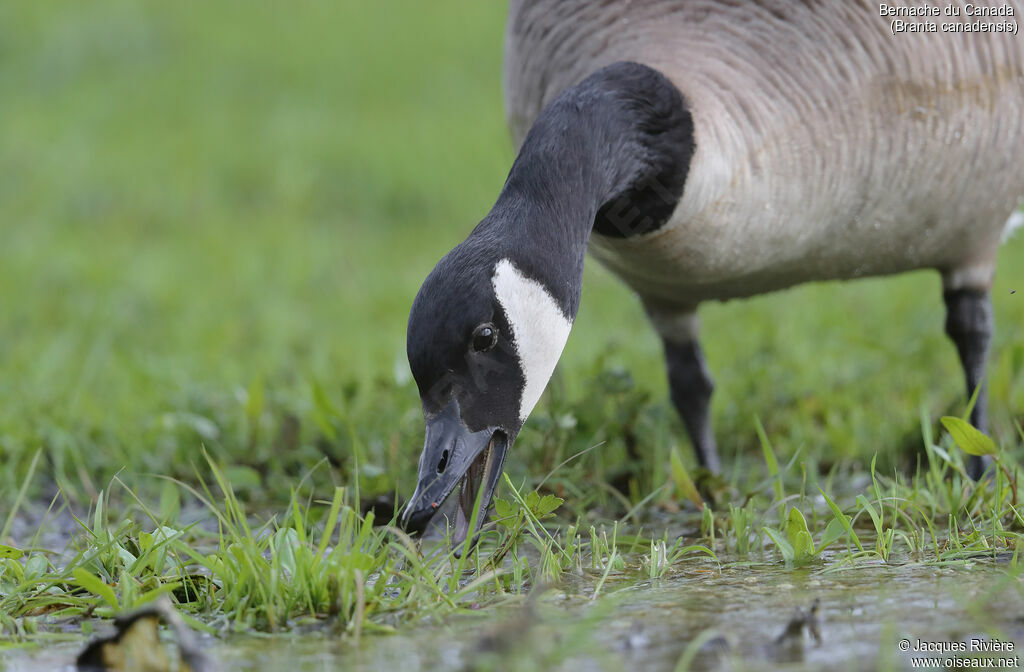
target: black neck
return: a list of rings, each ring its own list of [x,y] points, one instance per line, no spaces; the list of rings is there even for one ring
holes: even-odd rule
[[[578,308],[585,250],[592,231],[611,237],[629,237],[655,231],[668,219],[682,193],[693,147],[692,121],[681,94],[663,75],[648,67],[632,63],[618,63],[598,71],[578,85],[563,92],[542,111],[529,132],[494,208],[471,235],[485,237],[530,276],[544,283],[571,319]]]

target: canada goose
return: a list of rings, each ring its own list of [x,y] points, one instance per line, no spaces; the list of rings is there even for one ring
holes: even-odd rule
[[[416,491],[403,515],[408,526],[419,529],[461,481],[455,539],[464,540],[479,488],[482,514],[488,507],[507,452],[553,372],[577,312],[586,250],[634,289],[664,343],[670,391],[702,465],[716,471],[720,464],[708,417],[712,383],[699,345],[696,309],[701,302],[751,296],[809,281],[852,278],[930,268],[941,272],[947,313],[946,330],[959,352],[969,392],[981,386],[971,420],[982,431],[987,427],[983,375],[993,322],[989,291],[1001,235],[1024,190],[1024,39],[1008,33],[897,33],[876,2],[840,0],[700,0],[613,2],[582,0],[511,0],[506,34],[504,84],[508,122],[520,151],[494,206],[466,239],[442,259],[426,279],[411,308],[407,336],[408,360],[421,397],[427,430]],[[1020,20],[1021,5],[1010,3],[1011,17],[983,19],[991,23]],[[962,25],[980,18],[965,15],[934,20]]]

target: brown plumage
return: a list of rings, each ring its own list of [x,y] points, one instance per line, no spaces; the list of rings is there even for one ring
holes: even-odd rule
[[[560,92],[611,62],[634,61],[654,68],[669,78],[684,96],[693,121],[694,148],[683,193],[669,221],[652,233],[622,238],[591,235],[589,252],[636,290],[664,341],[673,401],[683,417],[702,463],[715,470],[719,463],[708,416],[712,382],[699,346],[696,307],[703,301],[745,297],[809,281],[852,278],[931,268],[941,272],[947,312],[946,330],[960,353],[969,393],[981,386],[971,422],[984,430],[987,424],[984,373],[993,321],[989,294],[999,243],[1024,217],[1017,211],[1024,196],[1024,37],[1016,35],[1024,8],[1021,1],[971,3],[975,9],[1008,7],[1010,16],[969,16],[966,3],[913,3],[938,9],[938,18],[904,18],[908,23],[935,22],[938,32],[893,34],[891,21],[872,0],[646,0],[617,2],[584,0],[511,0],[506,34],[504,84],[508,122],[518,145],[542,108]],[[979,20],[1009,28],[1012,32],[941,32]],[[978,476],[984,464],[974,458],[970,470]]]
[[[591,254],[626,280],[656,312],[687,313],[703,300],[747,296],[807,281],[886,274],[921,268],[939,269],[948,288],[988,288],[1003,227],[1024,194],[1024,38],[1011,34],[890,34],[890,18],[880,16],[879,3],[849,1],[719,0],[608,2],[585,0],[511,0],[505,48],[505,91],[508,122],[518,144],[543,106],[560,91],[609,63],[626,59],[648,65],[668,76],[684,95],[694,120],[696,150],[681,200],[670,223],[651,235],[628,239],[591,238]],[[1019,23],[1024,4],[1011,3]],[[970,21],[964,16],[935,21]]]

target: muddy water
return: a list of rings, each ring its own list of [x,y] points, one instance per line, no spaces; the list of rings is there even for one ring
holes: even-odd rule
[[[968,656],[972,654],[901,652],[901,639],[915,649],[920,641],[936,646],[971,646],[971,638],[998,639],[1015,650],[982,654],[999,665],[1019,667],[1024,639],[1024,581],[1011,573],[1007,564],[987,560],[956,567],[875,565],[838,571],[828,566],[799,569],[768,565],[719,567],[695,558],[678,564],[671,576],[652,582],[627,574],[610,577],[599,600],[590,600],[595,581],[591,578],[570,579],[532,600],[512,599],[507,604],[405,628],[390,636],[364,636],[357,647],[351,639],[320,633],[271,637],[233,636],[223,640],[205,638],[204,645],[222,670],[285,670],[303,672],[326,670],[390,670],[406,672],[433,670],[674,670],[682,657],[690,656],[692,670],[821,669],[912,669],[913,656]],[[67,670],[81,644],[70,642],[29,651],[8,651],[0,655],[1,671]],[[820,604],[814,617],[807,614],[814,600]]]

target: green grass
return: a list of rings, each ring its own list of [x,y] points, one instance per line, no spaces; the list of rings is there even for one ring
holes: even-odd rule
[[[280,631],[316,622],[359,640],[363,632],[380,633],[439,614],[503,603],[533,587],[551,585],[568,573],[588,581],[591,600],[600,597],[611,573],[656,581],[672,574],[683,563],[754,567],[783,563],[834,572],[872,562],[950,566],[1009,554],[1012,571],[1019,573],[1024,524],[1017,502],[1021,471],[1006,452],[994,448],[999,468],[990,484],[980,486],[965,477],[959,453],[928,442],[924,468],[909,482],[901,476],[883,477],[872,468],[869,482],[846,511],[820,488],[821,500],[801,482],[796,491],[772,493],[766,483],[746,493],[745,504],[715,513],[707,503],[697,544],[642,528],[627,534],[613,520],[587,526],[579,516],[573,524],[543,524],[563,502],[559,497],[523,491],[506,478],[506,498],[497,500],[494,520],[478,545],[451,549],[446,541],[421,547],[392,525],[374,526],[373,514],[359,515],[349,490],[339,486],[327,502],[295,492],[281,515],[256,525],[222,470],[211,460],[208,464],[215,486],[175,484],[155,511],[138,500],[136,518],[109,523],[109,497],[100,495],[89,520],[76,520],[81,529],[61,557],[29,541],[23,548],[0,545],[0,626],[9,644],[63,636],[46,625],[90,617],[107,617],[142,606],[163,595],[172,595],[195,627],[214,632]],[[175,493],[190,492],[205,508],[215,527],[183,525]],[[773,504],[787,507],[779,528],[751,526],[750,520],[772,521]],[[792,469],[779,473],[788,483],[797,481]],[[827,559],[823,552],[835,543],[837,547]]]
[[[656,581],[680,562],[775,562],[848,567],[867,560],[946,563],[1017,549],[1020,531],[1016,482],[1024,404],[1024,236],[1003,247],[994,293],[997,328],[989,374],[992,432],[1008,469],[989,490],[974,488],[959,472],[960,457],[937,419],[961,413],[965,404],[957,355],[942,333],[944,309],[934,273],[811,287],[702,309],[706,351],[718,384],[713,413],[727,468],[695,539],[668,538],[655,513],[686,505],[692,458],[666,396],[660,347],[633,296],[593,263],[586,269],[582,308],[555,380],[510,454],[502,520],[480,549],[460,560],[443,549],[424,550],[360,514],[364,501],[412,492],[422,435],[417,396],[404,360],[404,324],[413,295],[432,265],[488,211],[514,156],[501,109],[500,66],[504,8],[486,3],[292,3],[165,3],[106,0],[97,4],[12,2],[0,4],[0,298],[0,545],[0,638],[17,644],[55,636],[54,619],[109,615],[168,592],[205,627],[217,630],[287,630],[304,619],[331,622],[353,637],[507,597],[574,571],[599,595],[620,569]],[[33,536],[50,501],[53,518],[80,518],[67,549]],[[564,499],[554,519],[544,519],[543,495]]]

